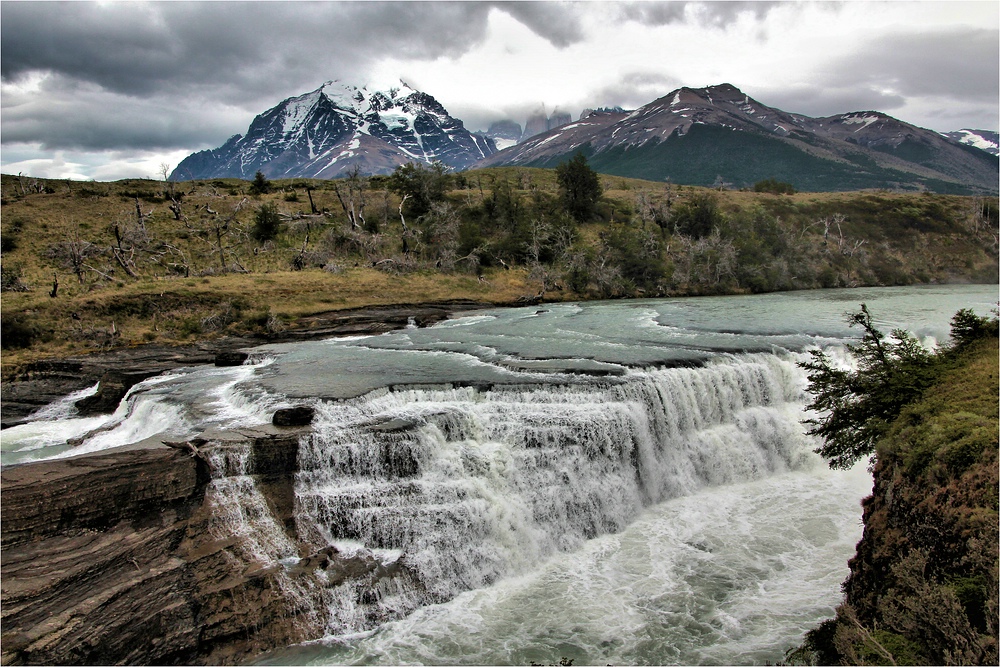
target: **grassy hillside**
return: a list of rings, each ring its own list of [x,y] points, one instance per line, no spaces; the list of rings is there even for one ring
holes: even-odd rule
[[[998,600],[998,451],[998,347],[996,337],[973,344],[920,399],[904,409],[877,447],[873,495],[864,502],[865,533],[851,562],[851,574],[844,586],[845,598],[835,617],[807,635],[807,644],[791,657],[812,664],[997,664]]]
[[[592,217],[575,221],[563,206],[554,170],[499,168],[451,175],[420,168],[403,179],[376,177],[328,181],[276,180],[263,192],[238,179],[168,183],[143,179],[103,183],[2,177],[2,336],[4,369],[33,358],[153,341],[171,343],[232,333],[266,333],[293,326],[299,316],[355,306],[462,298],[500,304],[539,294],[550,300],[754,292],[805,288],[960,281],[994,282],[997,278],[997,199],[878,191],[777,195],[731,190],[720,191],[602,175],[603,195]]]

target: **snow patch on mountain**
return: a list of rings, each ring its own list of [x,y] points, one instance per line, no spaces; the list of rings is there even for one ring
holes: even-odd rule
[[[859,115],[851,114],[847,114],[841,117],[843,124],[862,124],[862,127],[858,128],[855,132],[861,131],[880,119],[880,117],[876,115],[869,115],[865,114]]]
[[[334,178],[356,167],[365,173],[390,173],[396,166],[415,161],[429,164],[438,160],[450,168],[463,169],[496,151],[493,140],[472,134],[435,99],[401,81],[386,85],[359,86],[332,79],[312,92],[287,99],[255,118],[246,134],[215,150],[196,153],[183,160],[171,177],[177,179],[229,177],[252,178],[257,170],[272,178],[304,177]]]
[[[985,130],[964,129],[941,134],[960,143],[975,147],[985,151],[993,155],[1000,155],[1000,141],[998,141],[998,133]]]

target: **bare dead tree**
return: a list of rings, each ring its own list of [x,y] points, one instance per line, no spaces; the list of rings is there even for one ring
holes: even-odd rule
[[[426,217],[428,235],[427,242],[433,249],[437,267],[447,271],[452,271],[455,265],[459,243],[459,234],[460,218],[456,209],[447,201],[433,203]]]
[[[169,199],[174,200],[174,182],[170,179],[171,169],[170,165],[167,163],[161,163],[158,168],[157,172],[161,175],[164,182],[167,186],[167,188],[164,193]]]
[[[137,196],[135,199],[136,216],[136,220],[137,224],[144,234],[145,230],[145,222],[147,217],[153,213],[151,209],[149,213],[144,213],[139,200]]]
[[[17,176],[22,195],[26,195],[30,193],[41,193],[45,192],[45,186],[36,179],[30,179],[26,180],[22,172],[19,172]]]
[[[157,251],[152,249],[153,244],[149,236],[145,223],[148,213],[143,213],[138,198],[135,198],[136,212],[134,221],[124,212],[115,218],[110,226],[115,238],[115,243],[110,250],[115,261],[129,277],[140,278],[137,256],[150,255],[157,255]]]
[[[305,189],[309,200],[311,212],[313,214],[318,214],[319,212],[314,203],[312,195],[312,191],[315,190],[315,187],[311,185],[306,185]]]
[[[200,227],[194,227],[187,221],[185,226],[200,238],[204,238],[210,247],[210,252],[218,257],[219,267],[222,273],[228,273],[230,269],[226,255],[241,272],[247,272],[236,252],[236,244],[233,239],[238,241],[247,235],[238,215],[249,202],[248,198],[244,196],[232,209],[227,215],[223,216],[205,204],[205,211],[213,216],[209,218],[202,218],[204,225]]]
[[[993,248],[1000,246],[1000,226],[997,219],[995,207],[991,206],[988,199],[984,197],[976,197],[972,199],[970,213],[967,219],[967,226],[977,239],[987,238]]]
[[[301,270],[305,268],[306,260],[306,256],[309,240],[309,232],[307,231],[301,248],[298,254],[293,259],[291,264],[294,270]]]
[[[404,235],[408,230],[403,212],[403,207],[406,200],[411,196],[408,194],[404,194],[400,200],[399,209],[399,215]]]
[[[334,190],[341,205],[351,224],[352,231],[360,226],[364,228],[366,224],[364,217],[364,210],[366,202],[365,191],[369,180],[365,177],[361,176],[360,167],[355,167],[343,182],[334,182]]]
[[[103,249],[95,244],[82,240],[78,229],[73,232],[69,240],[54,244],[47,250],[47,256],[59,265],[72,271],[82,285],[85,281],[84,277],[86,269],[92,269],[86,263],[92,258],[103,254]]]

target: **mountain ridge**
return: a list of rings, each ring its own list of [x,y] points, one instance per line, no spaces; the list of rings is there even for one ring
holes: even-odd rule
[[[728,183],[745,186],[769,177],[781,177],[803,190],[838,190],[871,187],[963,193],[997,192],[998,167],[996,159],[986,152],[924,128],[920,128],[878,111],[857,111],[820,118],[791,113],[761,103],[729,83],[701,88],[682,87],[630,112],[601,112],[545,132],[478,162],[477,167],[510,165],[552,167],[581,151],[596,170],[615,175],[673,181],[680,184],[705,185]]]
[[[386,174],[403,164],[440,162],[452,170],[497,166],[553,167],[582,151],[597,172],[692,185],[745,187],[765,178],[778,178],[806,191],[847,190],[873,188],[965,194],[996,193],[1000,176],[998,158],[991,150],[997,133],[968,130],[940,134],[871,109],[815,118],[764,105],[728,82],[701,88],[681,87],[634,110],[598,109],[573,122],[563,113],[529,119],[519,137],[520,125],[511,121],[494,123],[488,132],[471,132],[433,97],[402,82],[381,88],[328,81],[314,91],[286,99],[254,118],[245,134],[236,134],[218,148],[196,152],[183,160],[170,177],[175,180],[230,177],[250,179],[257,170],[272,178],[338,178],[356,170],[366,174]]]
[[[413,161],[429,163],[439,160],[449,167],[462,169],[493,153],[497,149],[491,139],[471,133],[434,98],[401,82],[384,90],[329,81],[314,91],[286,99],[255,117],[245,135],[235,134],[219,148],[194,153],[180,163],[171,175],[171,179],[186,180],[227,177],[252,178],[257,170],[270,177],[337,178],[356,168],[365,173],[389,173],[397,166]]]

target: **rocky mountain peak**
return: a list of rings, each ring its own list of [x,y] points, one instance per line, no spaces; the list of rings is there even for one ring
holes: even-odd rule
[[[877,111],[856,111],[823,118],[811,118],[762,104],[731,84],[725,83],[699,88],[681,87],[631,112],[584,115],[579,122],[552,128],[482,162],[480,166],[511,164],[552,168],[585,147],[594,168],[605,173],[696,185],[710,185],[721,177],[724,181],[749,186],[762,179],[778,177],[800,189],[833,190],[879,187],[898,189],[932,189],[949,192],[996,192],[997,161],[985,152],[956,144],[956,140],[971,146],[990,146],[990,137],[964,135],[948,138]]]
[[[1000,155],[1000,133],[995,131],[965,128],[960,130],[944,133],[944,136],[960,143],[980,149],[995,156]]]
[[[257,170],[273,178],[290,177],[332,178],[357,168],[366,173],[390,173],[395,167],[408,162],[441,162],[450,168],[463,169],[496,151],[495,144],[488,138],[472,134],[431,95],[415,89],[401,80],[388,85],[356,85],[331,79],[314,91],[286,99],[271,109],[257,116],[244,136],[235,137],[218,149],[195,153],[180,163],[172,176],[177,180],[225,177],[252,178]]]

